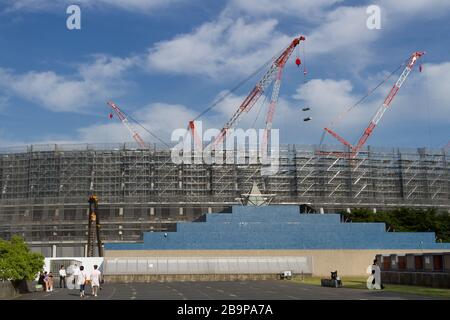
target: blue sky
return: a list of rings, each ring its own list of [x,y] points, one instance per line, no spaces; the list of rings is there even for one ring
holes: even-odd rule
[[[321,130],[416,50],[426,50],[421,74],[416,67],[367,143],[374,146],[401,147],[441,147],[450,141],[450,40],[450,2],[445,0],[348,1],[342,0],[288,0],[277,2],[267,0],[195,1],[179,0],[100,0],[96,1],[0,0],[0,146],[36,143],[115,142],[132,141],[131,136],[116,118],[110,120],[105,102],[111,99],[168,142],[173,129],[187,126],[188,122],[219,96],[246,77],[271,57],[289,44],[293,37],[303,34],[308,38],[300,50],[300,56],[309,69],[307,78],[295,65],[296,51],[285,67],[278,106],[273,127],[280,128],[281,142],[313,145],[320,141]],[[333,128],[352,143],[356,141],[398,76],[394,76],[362,105],[348,114]],[[221,128],[258,80],[257,75],[202,118],[206,127]],[[79,4],[81,8],[81,30],[67,30],[66,25],[66,7],[71,4]],[[366,7],[376,3],[381,9],[381,30],[368,30]],[[255,120],[260,103],[239,122],[239,127],[249,128]],[[312,121],[302,122],[304,115],[300,109],[309,105]],[[156,142],[143,131],[139,131],[147,142]],[[264,108],[256,124],[262,128]],[[325,143],[336,144],[331,138]]]

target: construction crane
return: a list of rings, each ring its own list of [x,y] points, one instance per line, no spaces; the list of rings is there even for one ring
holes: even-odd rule
[[[117,115],[118,117],[130,132],[133,138],[138,144],[141,148],[146,148],[147,146],[146,144],[139,134],[139,133],[134,130],[125,115],[115,103],[111,101],[106,102],[114,111]]]
[[[349,158],[355,158],[383,116],[385,112],[389,107],[399,90],[410,73],[417,60],[425,54],[425,52],[417,51],[412,54],[407,61],[405,68],[385,99],[383,103],[379,108],[367,127],[364,131],[355,147],[352,145],[332,130],[328,128],[324,128],[324,132],[329,134],[335,138],[344,145],[349,148],[350,152],[346,153],[333,153],[339,156],[349,156]],[[329,152],[323,152],[329,154]]]
[[[287,61],[296,47],[300,42],[305,40],[304,35],[294,39],[286,49],[282,52],[280,56],[273,61],[268,71],[263,76],[253,89],[240,105],[236,111],[220,131],[211,144],[206,147],[207,148],[216,146],[224,140],[230,128],[234,127],[241,115],[245,112],[249,112],[271,83],[275,82],[268,111],[266,117],[266,134],[263,136],[267,137],[267,132],[272,128],[272,122],[278,99],[283,69]],[[189,124],[189,128],[194,136],[194,139],[199,140],[195,138],[195,126],[193,120]],[[300,66],[301,62],[298,57],[295,63]]]
[[[87,252],[87,257],[94,257],[94,246],[95,238],[97,239],[98,253],[99,257],[103,257],[103,247],[100,235],[100,222],[98,212],[98,199],[96,195],[91,195],[88,200],[89,206],[88,229]]]

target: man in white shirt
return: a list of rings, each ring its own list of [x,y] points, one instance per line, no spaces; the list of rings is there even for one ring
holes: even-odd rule
[[[77,289],[78,287],[79,289],[78,284],[78,277],[80,273],[80,270],[76,263],[73,269],[74,283]]]
[[[101,277],[101,273],[98,269],[98,265],[94,265],[94,269],[92,272],[90,277],[92,289],[92,295],[96,297],[98,296],[98,289],[100,285]]]
[[[61,289],[64,285],[64,288],[66,288],[66,284],[65,280],[66,276],[66,271],[63,265],[61,265],[61,267],[59,271],[60,280],[59,285],[59,286]]]
[[[79,285],[80,291],[80,298],[84,298],[85,294],[85,286],[87,282],[88,278],[88,276],[86,272],[85,273],[84,268],[82,265],[79,270],[79,273],[77,277],[77,284]]]

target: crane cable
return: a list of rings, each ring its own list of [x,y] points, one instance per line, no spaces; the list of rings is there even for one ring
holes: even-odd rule
[[[430,99],[430,96],[428,83],[426,83],[425,86],[425,101],[427,114],[428,138],[428,143],[431,148],[432,140],[431,119]],[[420,72],[422,72],[422,65],[425,63],[426,57],[424,56],[420,65]],[[426,75],[425,78],[426,79],[427,79]]]
[[[252,125],[252,128],[254,128],[257,121],[261,112],[261,111],[266,104],[267,100],[268,100],[268,96],[266,94],[262,104],[261,103],[258,109],[257,114],[254,121]]]
[[[127,118],[128,118],[134,122],[148,133],[156,139],[165,145],[165,146],[170,148],[171,146],[156,134],[149,130],[143,125],[138,121],[130,115],[126,113],[122,108],[121,111]]]
[[[308,70],[307,71],[306,62],[307,61],[306,54],[306,48],[307,44],[305,42],[303,46],[302,45],[303,55],[303,66],[304,82],[304,86],[307,82]]]
[[[231,89],[224,94],[220,97],[216,99],[213,103],[206,108],[191,121],[195,121],[214,108],[221,102],[244,85],[246,83],[257,74],[261,72],[264,68],[275,60],[285,49],[279,51],[257,69]],[[165,145],[170,148],[170,145],[161,138],[154,133],[149,130],[143,125],[138,121],[131,116],[127,114],[122,110],[125,115],[152,136]],[[267,95],[266,98],[267,100]]]
[[[248,76],[220,97],[218,98],[210,105],[194,118],[192,121],[195,121],[215,107],[233,93],[241,87],[252,78],[257,74],[262,71],[265,67],[275,60],[276,57],[280,55],[283,50],[281,50],[262,65]],[[149,130],[137,120],[132,117],[122,110],[125,115],[148,133],[166,146],[170,148],[170,145],[157,135]]]
[[[244,79],[241,81],[235,86],[224,94],[218,98],[210,105],[206,108],[191,121],[195,121],[197,120],[205,114],[215,107],[226,98],[237,90],[257,74],[263,70],[268,65],[273,62],[276,58],[278,56],[284,51],[284,50],[285,49],[281,50],[276,54],[268,60],[256,70]]]

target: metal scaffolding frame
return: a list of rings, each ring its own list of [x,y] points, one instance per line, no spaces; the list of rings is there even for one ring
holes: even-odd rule
[[[280,145],[279,170],[275,175],[261,176],[262,165],[248,163],[249,151],[238,151],[245,160],[243,164],[174,164],[171,160],[171,150],[155,146],[143,149],[132,143],[122,144],[39,145],[0,149],[0,237],[7,238],[16,232],[32,242],[67,242],[84,243],[87,230],[87,198],[93,192],[99,197],[103,231],[105,241],[139,241],[146,230],[174,230],[176,220],[195,220],[204,213],[228,210],[240,195],[249,191],[255,181],[263,193],[276,194],[272,203],[307,204],[329,211],[348,208],[363,207],[380,209],[398,207],[437,208],[450,211],[450,169],[449,150],[439,149],[363,148],[355,159],[338,157],[330,152],[346,152],[343,147],[300,145]]]

